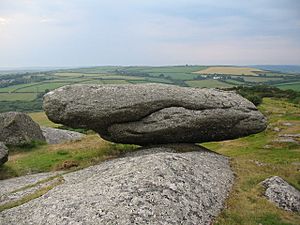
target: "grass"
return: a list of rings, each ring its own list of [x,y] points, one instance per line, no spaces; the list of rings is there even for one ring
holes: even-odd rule
[[[279,84],[275,86],[281,89],[286,90],[291,89],[296,91],[300,91],[300,82],[295,82],[293,83]]]
[[[77,78],[82,76],[86,74],[82,73],[78,73],[66,72],[60,72],[58,73],[54,73],[55,76],[62,77],[77,77]]]
[[[282,80],[282,78],[266,77],[255,77],[245,76],[243,77],[246,82],[257,82],[257,83],[261,82],[265,82],[273,80],[279,81],[277,80]]]
[[[99,163],[101,161],[119,156],[126,151],[132,151],[137,147],[132,145],[113,144],[103,140],[97,135],[88,135],[80,141],[76,141],[62,144],[52,145],[38,145],[32,148],[19,148],[21,147],[10,148],[9,161],[0,168],[0,179],[6,179],[10,177],[19,176],[27,174],[50,171],[61,170],[66,170],[76,168],[82,168]]]
[[[35,93],[0,93],[0,101],[18,101],[16,100],[25,101],[30,101],[34,100],[37,96],[37,94]]]
[[[226,82],[234,85],[241,85],[245,83],[243,82],[231,79],[227,79]]]
[[[27,114],[36,122],[41,126],[51,127],[55,127],[53,128],[60,126],[59,124],[56,124],[49,120],[46,115],[45,112],[36,112],[32,113]]]
[[[145,80],[149,82],[161,83],[172,84],[173,82],[167,79],[161,78],[152,77],[150,78],[146,78]]]
[[[165,78],[170,78],[176,80],[192,80],[194,79],[199,76],[196,74],[183,72],[169,73],[170,72],[166,73],[167,72],[160,73],[154,72],[150,72],[148,73],[152,76],[158,77],[162,74],[163,74]]]
[[[36,82],[34,83],[21,84],[9,86],[4,88],[0,88],[0,92],[6,92],[10,93],[8,92],[13,92],[18,89],[34,85],[38,84],[40,84]]]
[[[40,84],[27,87],[22,88],[17,90],[17,92],[43,92],[47,89],[52,90],[57,88],[63,86],[67,85],[69,83],[59,83],[53,82],[50,82],[46,83],[40,83]]]
[[[226,87],[230,87],[234,86],[217,80],[196,80],[194,81],[187,81],[185,82],[188,86],[193,87],[203,88],[205,87],[210,88],[214,88],[218,87],[222,88]]]
[[[262,224],[272,224],[276,225],[293,224],[299,224],[300,218],[300,214],[288,212],[280,209],[266,199],[263,195],[263,189],[259,183],[269,177],[276,175],[281,177],[300,190],[300,175],[297,171],[300,167],[296,165],[300,160],[300,150],[299,145],[288,144],[288,143],[277,144],[271,141],[277,138],[278,134],[271,129],[268,129],[264,132],[235,140],[216,143],[208,143],[204,146],[231,158],[231,165],[236,175],[235,184],[226,203],[226,207],[217,219],[215,225]],[[300,127],[299,106],[282,101],[270,99],[264,99],[264,104],[259,108],[267,115],[272,127],[286,122],[293,123],[293,127],[282,127],[281,133],[300,133]],[[272,146],[269,148],[265,148],[266,145]]]
[[[101,81],[105,84],[129,84],[128,81],[124,80],[103,80]]]
[[[89,81],[79,82],[82,84],[104,84],[103,80],[87,80]]]

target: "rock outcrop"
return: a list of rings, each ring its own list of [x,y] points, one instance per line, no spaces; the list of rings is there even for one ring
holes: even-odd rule
[[[143,84],[139,85],[71,85],[60,88],[45,95],[44,100],[44,109],[49,119],[55,122],[76,128],[89,128],[99,133],[104,139],[115,142],[145,145],[167,143],[197,143],[232,139],[260,132],[266,128],[266,119],[251,102],[232,92],[228,92],[212,89],[197,89],[158,84]]]
[[[279,207],[286,210],[291,211],[300,212],[300,192],[280,177],[276,176],[263,180],[262,184],[266,189],[265,191],[265,195],[269,200],[273,202]]]
[[[220,211],[233,182],[234,177],[229,165],[227,158],[197,146],[177,145],[177,150],[191,149],[196,151],[181,153],[177,153],[172,146],[153,147],[133,153],[123,158],[115,159],[78,171],[63,175],[64,183],[57,186],[44,195],[20,206],[0,212],[0,219],[2,223],[7,225],[16,224],[20,225],[35,224],[87,224],[91,225],[102,224],[192,224],[211,224],[213,219]]]
[[[4,143],[0,142],[0,166],[6,162],[7,162],[8,158],[8,149]]]
[[[84,134],[77,132],[59,129],[47,127],[41,127],[41,129],[45,138],[47,143],[50,144],[57,144],[66,142],[71,141],[79,140],[85,136]]]
[[[9,112],[5,113],[1,113],[0,116],[0,141],[7,145],[19,145],[28,143],[32,141],[45,141],[45,139],[43,135],[39,125],[32,120],[29,116],[23,113],[17,112]]]

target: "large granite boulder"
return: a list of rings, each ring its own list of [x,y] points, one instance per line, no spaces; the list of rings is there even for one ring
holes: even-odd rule
[[[62,175],[64,182],[51,190],[45,195],[19,206],[0,212],[0,220],[4,225],[51,224],[87,224],[91,225],[106,224],[122,225],[127,224],[200,224],[211,224],[214,218],[222,209],[224,202],[233,183],[234,176],[230,168],[228,158],[209,151],[200,147],[180,145],[177,149],[185,150],[190,149],[195,151],[183,153],[177,153],[172,146],[165,146],[150,148],[134,153],[122,158],[112,160],[78,171]],[[19,188],[17,191],[11,190],[3,200],[15,199],[16,192],[23,196],[24,189]],[[0,182],[0,186],[8,187],[5,180]],[[8,185],[14,187],[12,179]]]
[[[0,166],[6,162],[7,162],[8,158],[8,149],[5,145],[4,143],[0,142]]]
[[[263,181],[262,184],[265,188],[265,195],[270,201],[274,203],[279,207],[285,210],[290,211],[300,212],[300,191],[293,187],[280,177],[276,176],[273,176]]]
[[[0,141],[6,144],[7,145],[19,145],[28,143],[32,141],[45,141],[45,137],[43,135],[39,125],[32,120],[29,116],[23,113],[17,112],[8,112],[6,113],[1,113],[0,116]]]
[[[76,128],[89,128],[99,133],[103,138],[114,142],[140,144],[140,145],[166,143],[196,143],[232,139],[245,136],[263,131],[266,127],[266,119],[252,103],[235,93],[212,89],[200,89],[180,87],[171,85],[153,84],[140,84],[138,85],[71,85],[60,88],[46,94],[44,98],[44,109],[49,119],[55,122]]]
[[[85,135],[81,133],[77,132],[60,129],[53,128],[47,127],[41,127],[41,129],[45,138],[47,143],[50,144],[57,144],[66,142],[70,141],[74,141],[82,139]]]

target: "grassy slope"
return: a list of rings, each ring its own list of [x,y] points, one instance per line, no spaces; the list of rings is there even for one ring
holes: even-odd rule
[[[49,120],[44,112],[36,112],[32,113],[27,114],[36,122],[41,126],[54,127],[54,128],[59,126],[59,124],[56,124]]]
[[[231,157],[231,161],[232,167],[236,175],[235,185],[227,201],[227,206],[215,223],[220,225],[257,224],[271,224],[276,225],[299,224],[300,219],[300,215],[295,213],[286,212],[278,208],[266,200],[263,196],[263,190],[259,183],[268,177],[276,175],[280,176],[300,190],[300,173],[299,175],[300,150],[299,145],[291,144],[276,144],[271,141],[277,138],[278,134],[271,129],[267,129],[265,132],[240,139],[218,143],[207,143],[205,146],[227,156]],[[259,108],[267,115],[271,126],[281,128],[280,133],[300,133],[300,107],[282,101],[277,101],[270,99],[264,99],[264,104]],[[294,125],[290,127],[282,125],[285,122],[289,122]],[[264,147],[268,145],[269,148]]]
[[[78,169],[97,164],[102,161],[120,156],[124,152],[134,150],[136,147],[132,145],[115,144],[104,141],[95,134],[91,134],[79,141],[75,141],[62,144],[49,145],[43,144],[36,144],[26,147],[14,147],[10,148],[9,161],[0,168],[0,179],[6,179],[10,177],[20,176],[32,173],[36,173],[50,171],[61,170]]]

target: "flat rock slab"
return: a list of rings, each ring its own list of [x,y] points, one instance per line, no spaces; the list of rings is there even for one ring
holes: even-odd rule
[[[141,84],[137,85],[71,85],[60,88],[45,95],[43,107],[49,119],[55,122],[76,128],[89,128],[99,133],[104,139],[115,142],[145,145],[167,143],[197,143],[232,139],[263,131],[266,127],[266,119],[256,108],[252,103],[235,93],[222,91],[214,89],[203,89],[187,88],[170,85],[154,84]]]
[[[300,212],[300,191],[299,191],[284,180],[280,177],[276,176],[263,180],[262,184],[266,189],[265,191],[265,195],[269,200],[273,202],[279,207],[286,210],[291,211]]]
[[[233,182],[234,177],[229,165],[228,158],[203,149],[199,147],[197,151],[176,154],[175,149],[167,146],[150,148],[123,158],[113,160],[75,172],[63,175],[65,182],[59,186],[57,186],[46,194],[36,199],[17,207],[6,210],[0,213],[0,220],[7,225],[16,224],[20,225],[35,224],[56,224],[65,225],[69,224],[80,225],[87,224],[91,225],[106,224],[198,224],[210,224],[214,218],[221,210]]]
[[[42,131],[47,143],[50,144],[57,144],[66,142],[71,141],[79,140],[85,136],[84,134],[77,132],[59,129],[47,127],[41,127]]]
[[[1,142],[0,143],[0,166],[5,163],[8,159],[8,151],[9,151],[5,144]]]
[[[28,143],[32,141],[45,141],[45,139],[43,135],[39,125],[32,120],[29,116],[24,113],[16,112],[9,112],[5,113],[0,113],[0,141],[6,144],[7,145],[20,145]]]
[[[2,180],[0,180],[0,196],[6,195],[12,192],[16,192],[16,190],[22,189],[26,187],[27,186],[31,186],[37,183],[50,178],[58,175],[61,172],[50,172],[46,173],[41,173],[23,176],[21,177],[14,178]]]

